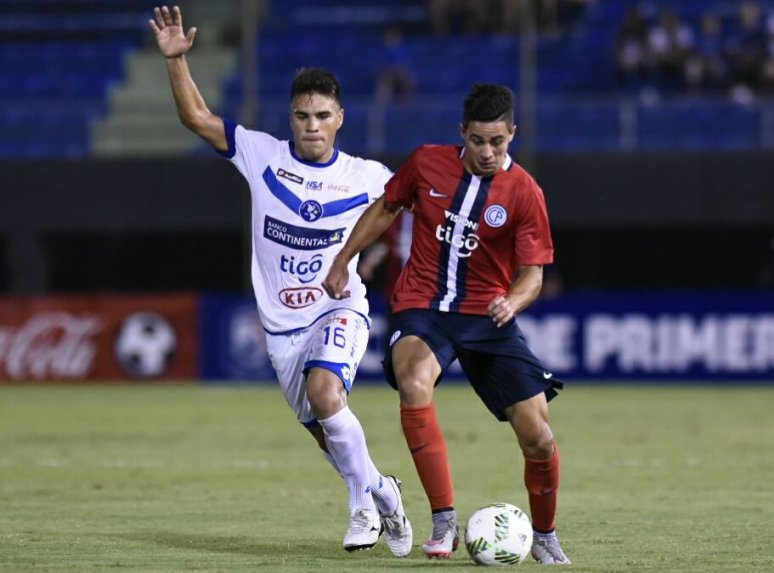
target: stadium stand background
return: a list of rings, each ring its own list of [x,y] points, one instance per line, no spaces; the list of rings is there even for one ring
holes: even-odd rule
[[[164,71],[146,26],[154,3],[137,0],[0,0],[0,174],[3,179],[0,288],[11,293],[105,290],[236,289],[244,287],[244,197],[242,181],[178,124]],[[774,105],[764,89],[740,100],[724,90],[694,93],[649,81],[634,88],[620,83],[615,64],[615,39],[627,10],[638,3],[651,24],[664,6],[673,8],[694,31],[704,10],[714,10],[730,28],[738,2],[596,0],[556,28],[540,29],[537,40],[536,174],[545,188],[554,223],[559,269],[565,289],[700,288],[770,288],[774,202],[766,186],[772,179],[770,153],[774,143]],[[255,126],[287,138],[287,87],[297,67],[323,64],[341,76],[348,119],[339,144],[350,152],[377,156],[394,167],[420,142],[456,142],[460,103],[472,80],[499,82],[519,89],[520,37],[483,28],[470,33],[453,20],[448,35],[434,33],[422,0],[290,0],[262,3],[253,55],[243,52],[240,36],[243,3],[235,1],[181,1],[187,26],[198,25],[197,44],[189,60],[199,87],[213,110],[239,120],[245,107],[242,65],[248,55],[257,57],[257,111]],[[399,27],[402,37],[401,53],[416,81],[408,99],[384,104],[373,97],[380,68],[388,58],[381,38],[387,25]],[[756,2],[770,19],[774,3]],[[512,152],[519,157],[521,141],[518,137]]]

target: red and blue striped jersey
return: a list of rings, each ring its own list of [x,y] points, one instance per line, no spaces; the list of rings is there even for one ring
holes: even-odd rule
[[[478,177],[464,169],[461,146],[443,145],[419,147],[385,186],[385,200],[413,210],[412,244],[409,258],[394,289],[391,302],[393,312],[417,308],[486,316],[489,303],[496,297],[507,293],[517,269],[522,265],[543,265],[553,262],[553,247],[544,196],[534,179],[508,156],[502,168],[494,176]]]

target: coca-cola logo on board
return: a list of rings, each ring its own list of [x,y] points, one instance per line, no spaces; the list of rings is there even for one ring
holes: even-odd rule
[[[66,312],[44,312],[36,315],[17,327],[0,327],[0,373],[10,378],[19,380],[30,379],[38,380],[50,378],[84,378],[92,368],[97,351],[97,346],[93,338],[103,329],[103,323],[98,316],[87,314],[76,315]]]

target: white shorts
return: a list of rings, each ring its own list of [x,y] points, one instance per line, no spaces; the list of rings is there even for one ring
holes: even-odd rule
[[[301,423],[308,426],[316,424],[316,419],[311,409],[306,392],[306,373],[313,367],[320,367],[331,371],[341,379],[348,393],[351,390],[357,368],[366,350],[368,341],[368,323],[363,316],[353,311],[342,309],[327,314],[307,329],[286,335],[266,335],[268,353],[275,370],[283,395]]]

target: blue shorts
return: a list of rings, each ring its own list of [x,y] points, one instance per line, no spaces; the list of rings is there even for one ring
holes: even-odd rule
[[[458,314],[425,309],[412,309],[393,314],[389,343],[383,364],[387,380],[393,388],[398,388],[392,364],[391,350],[396,341],[405,336],[413,335],[423,340],[433,352],[442,370],[435,384],[439,383],[445,371],[457,359],[474,390],[493,415],[503,422],[507,420],[504,410],[515,403],[531,398],[543,391],[549,402],[563,386],[528,348],[525,337],[514,320],[505,326],[498,328],[489,316]]]

